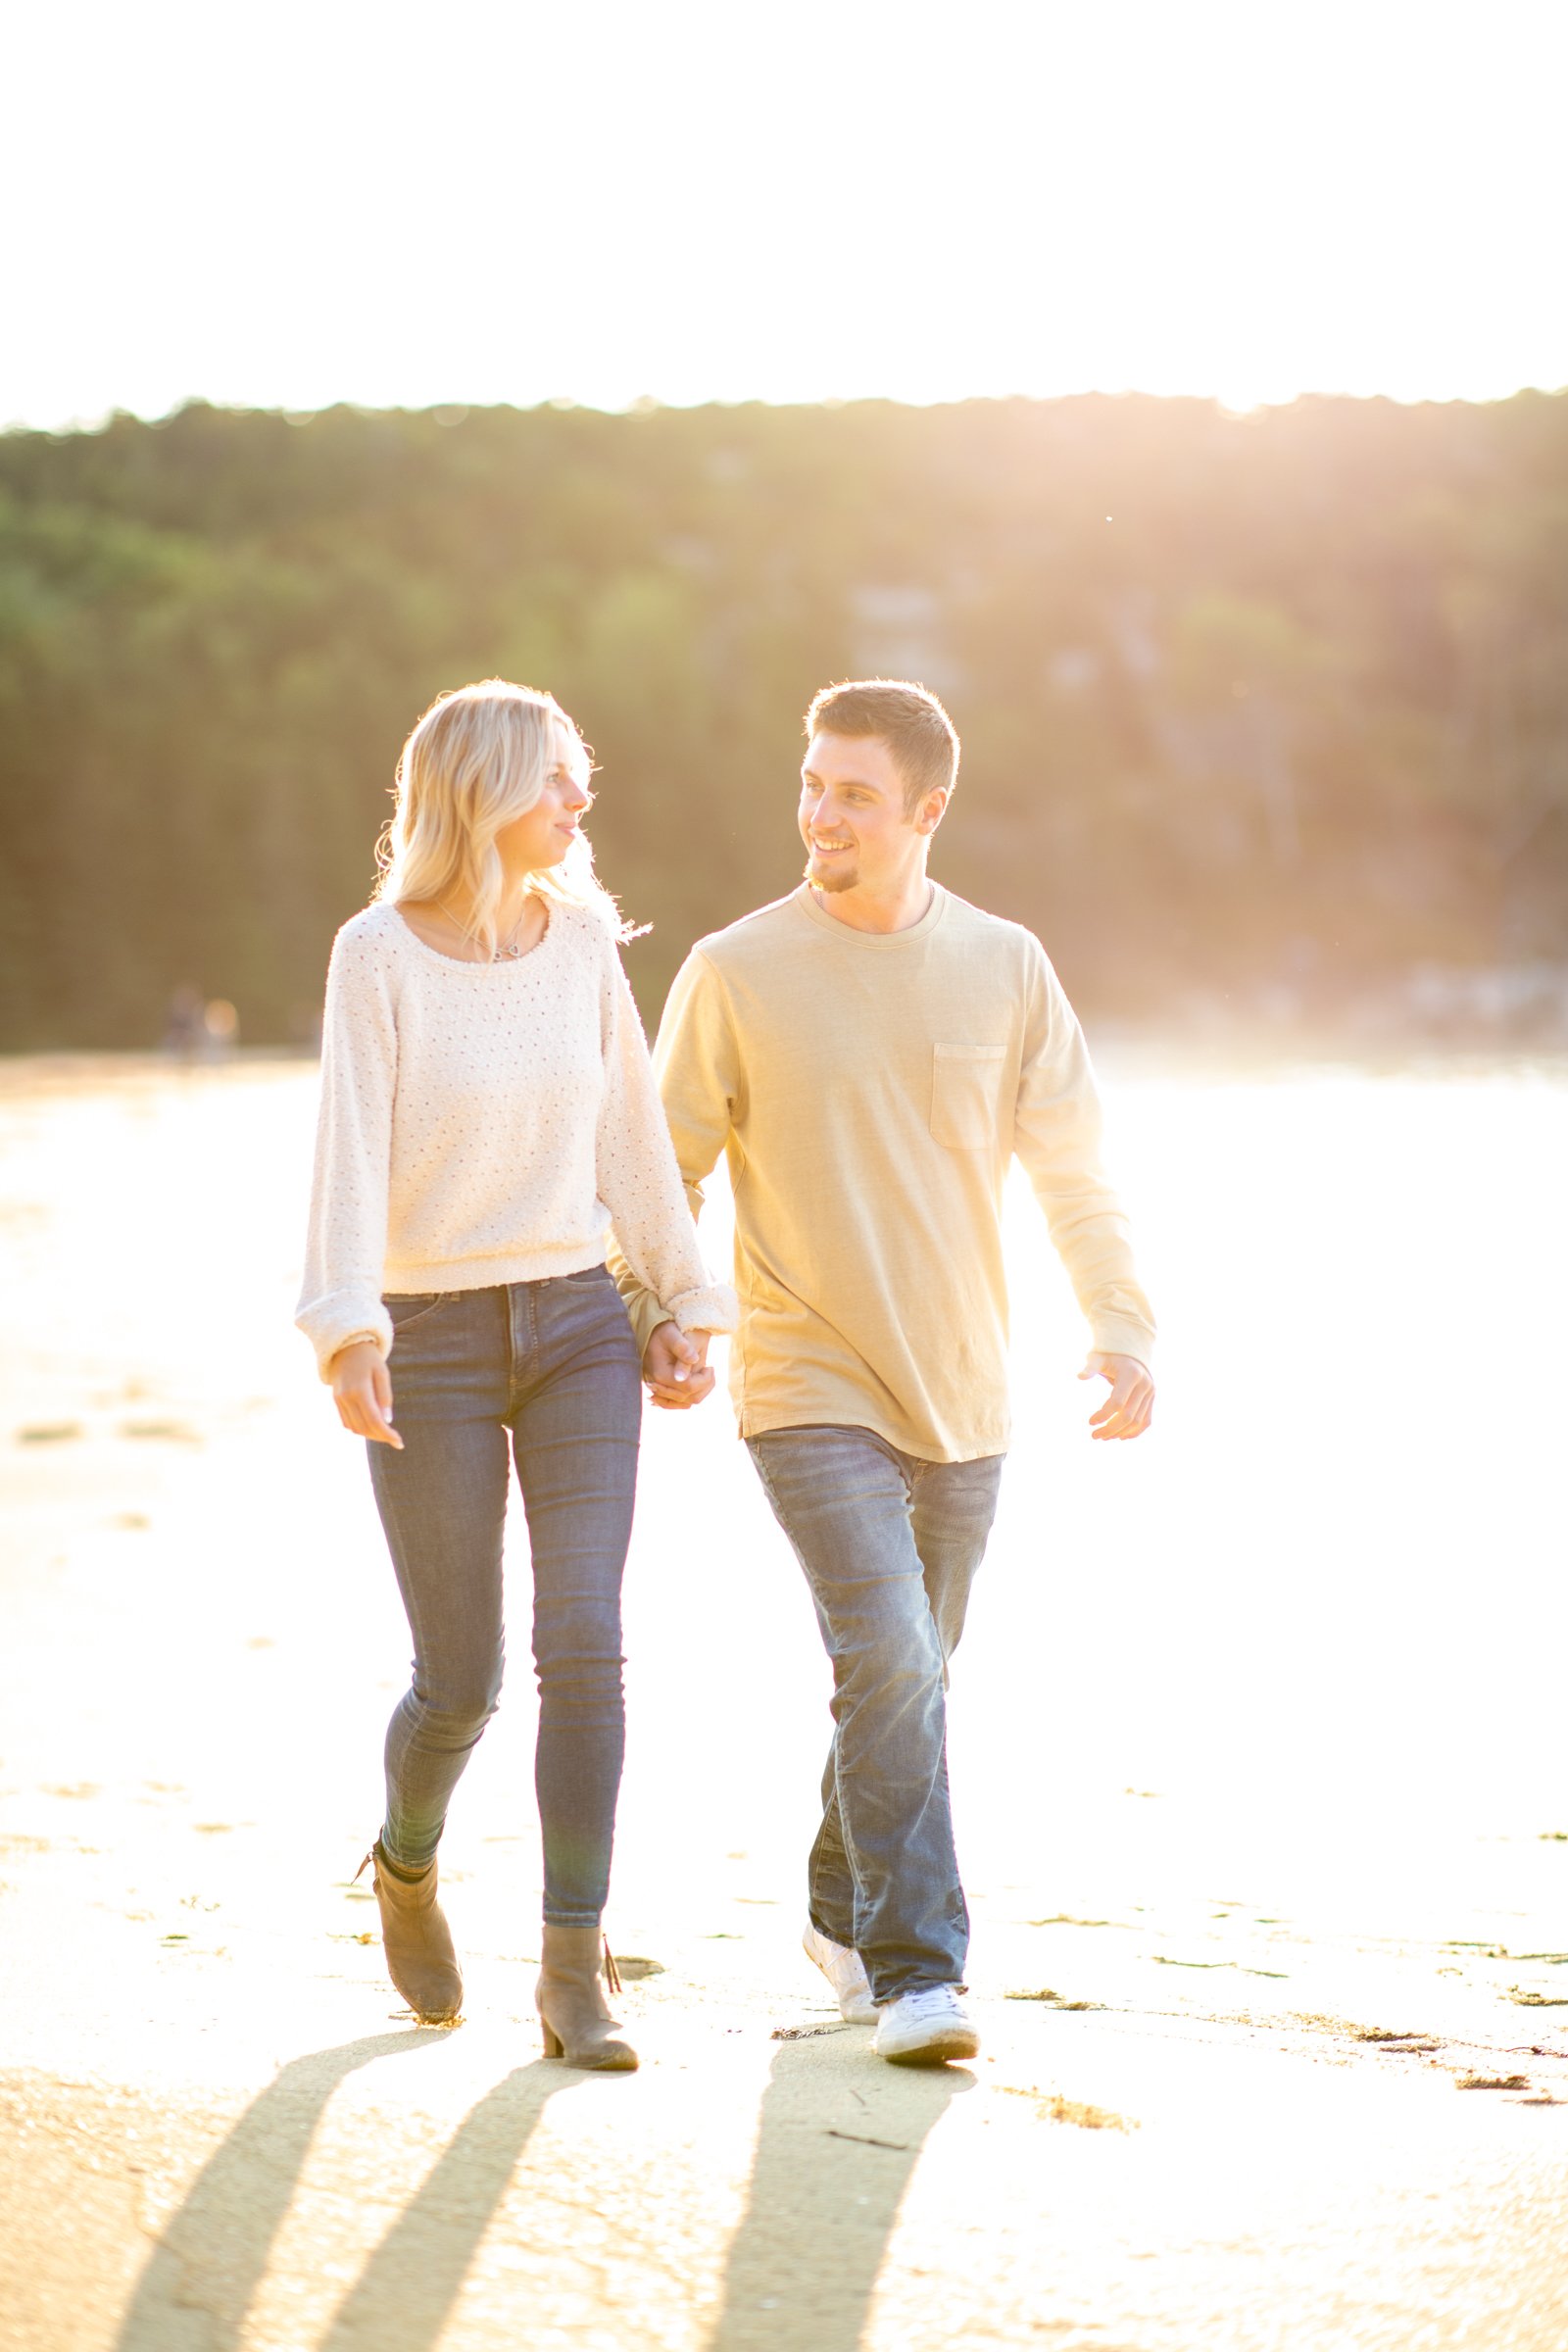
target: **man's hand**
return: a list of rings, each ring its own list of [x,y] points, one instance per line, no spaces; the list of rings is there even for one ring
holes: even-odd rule
[[[1154,1383],[1142,1361],[1126,1354],[1092,1351],[1078,1377],[1081,1381],[1103,1377],[1111,1383],[1110,1393],[1089,1419],[1094,1440],[1134,1439],[1150,1426],[1154,1400]]]
[[[685,1410],[704,1400],[714,1387],[714,1373],[706,1363],[710,1334],[705,1331],[684,1334],[673,1320],[666,1320],[654,1329],[643,1354],[643,1377],[654,1404],[662,1409]]]
[[[340,1349],[331,1362],[332,1393],[341,1424],[352,1433],[402,1449],[403,1441],[392,1426],[392,1389],[386,1361],[378,1346],[369,1342],[359,1342]]]

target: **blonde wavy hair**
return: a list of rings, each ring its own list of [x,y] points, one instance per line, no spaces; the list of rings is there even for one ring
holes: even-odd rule
[[[562,750],[585,789],[593,770],[591,754],[574,722],[549,693],[492,678],[441,694],[419,718],[403,746],[396,772],[394,812],[377,846],[378,879],[373,899],[439,901],[456,890],[473,908],[475,935],[493,957],[504,874],[495,837],[502,828],[533,808]],[[618,940],[637,935],[594,873],[591,848],[579,837],[560,863],[529,875],[529,886],[545,899],[588,907],[603,916]]]

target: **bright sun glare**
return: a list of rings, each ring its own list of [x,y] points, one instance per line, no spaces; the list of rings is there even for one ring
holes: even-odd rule
[[[938,9],[926,0],[808,0],[776,12],[683,0],[655,11],[612,0],[591,11],[457,0],[441,12],[346,0],[221,12],[175,0],[129,12],[92,0],[81,10],[42,11],[10,35],[13,106],[0,180],[12,225],[3,418],[55,425],[125,408],[155,416],[192,396],[244,405],[369,404],[896,397],[914,401],[1097,388],[1213,394],[1239,407],[1311,390],[1476,398],[1568,380],[1568,317],[1560,300],[1560,94],[1568,62],[1568,11],[1535,0],[1321,0],[1311,9],[1238,0],[1015,1]]]

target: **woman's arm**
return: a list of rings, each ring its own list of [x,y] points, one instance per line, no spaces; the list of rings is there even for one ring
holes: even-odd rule
[[[608,939],[601,1010],[606,1083],[598,1129],[597,1175],[599,1194],[612,1215],[617,1247],[638,1282],[683,1331],[733,1331],[738,1320],[738,1305],[729,1285],[711,1283],[702,1257],[637,1010],[613,945]]]
[[[375,941],[349,929],[335,941],[327,977],[320,1100],[303,1286],[296,1320],[315,1348],[322,1380],[333,1383],[333,1357],[356,1343],[369,1343],[388,1354],[393,1333],[381,1297],[387,1227],[392,1109],[397,1070],[397,1038],[389,977]]]

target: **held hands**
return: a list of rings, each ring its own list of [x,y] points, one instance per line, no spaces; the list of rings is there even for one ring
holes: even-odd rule
[[[661,1409],[681,1411],[703,1401],[714,1388],[714,1373],[706,1363],[710,1334],[706,1331],[684,1334],[673,1320],[666,1320],[654,1329],[643,1354],[643,1377],[654,1404]]]
[[[386,1361],[379,1348],[371,1342],[357,1342],[341,1349],[331,1360],[331,1378],[334,1400],[341,1424],[352,1433],[402,1450],[403,1441],[392,1426],[392,1389]]]
[[[1127,1354],[1092,1351],[1078,1377],[1081,1381],[1102,1378],[1111,1382],[1110,1392],[1090,1418],[1091,1435],[1096,1441],[1134,1439],[1149,1429],[1154,1401],[1154,1383],[1144,1363]]]

